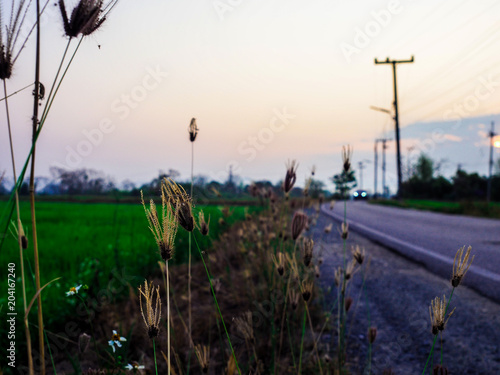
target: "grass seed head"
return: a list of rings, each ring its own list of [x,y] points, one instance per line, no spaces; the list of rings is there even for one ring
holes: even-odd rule
[[[433,375],[448,375],[449,373],[449,372],[447,368],[443,366],[438,364],[439,365],[435,365],[433,369]]]
[[[225,375],[235,375],[237,370],[237,363],[234,356],[230,355],[228,360],[226,369],[225,370]]]
[[[365,258],[365,249],[360,247],[361,246],[357,245],[356,246],[352,248],[352,253],[353,257],[360,266],[363,262]]]
[[[192,204],[191,199],[185,191],[183,187],[179,185],[169,178],[165,178],[161,186],[162,191],[162,195],[165,195],[167,199],[173,206],[175,210],[175,215],[180,226],[184,228],[186,231],[191,232],[193,231],[195,226],[194,219],[192,212]]]
[[[145,322],[149,338],[153,339],[157,337],[160,329],[161,309],[161,302],[158,285],[155,291],[153,284],[151,282],[148,286],[148,283],[145,279],[144,286],[144,290],[139,286],[139,297],[141,313]],[[154,295],[156,290],[156,296]],[[144,304],[142,301],[144,298]]]
[[[188,129],[189,133],[189,137],[191,142],[194,142],[198,133],[199,129],[197,128],[196,119],[197,118],[192,118]]]
[[[13,0],[10,7],[10,17],[7,23],[4,26],[4,13],[1,4],[8,3],[4,0],[0,5],[0,79],[5,80],[10,78],[12,73],[13,67],[30,34],[29,32],[25,37],[21,31],[27,18],[26,15],[32,2],[20,1],[17,2]],[[21,49],[16,49],[17,42],[23,38]],[[2,178],[0,175],[0,182]]]
[[[304,280],[303,279],[302,286],[302,296],[304,301],[307,302],[310,300],[312,295],[314,283],[312,281]]]
[[[277,271],[280,276],[283,276],[285,268],[285,256],[282,252],[278,252],[276,257],[273,253],[272,255],[272,259]]]
[[[453,271],[451,283],[453,287],[458,287],[458,286],[470,267],[473,261],[474,256],[470,257],[470,253],[472,248],[473,247],[469,246],[466,251],[465,256],[463,254],[465,247],[464,245],[462,248],[458,249],[454,259],[453,267]]]
[[[211,347],[199,344],[195,346],[195,353],[203,373],[208,373],[209,368],[210,356],[210,348]]]
[[[346,280],[350,280],[352,276],[355,272],[356,271],[355,267],[357,263],[354,259],[350,262],[349,262],[346,268],[345,273],[345,278]]]
[[[348,239],[349,231],[349,224],[346,222],[342,222],[340,227],[339,232],[340,235],[343,240],[347,240]]]
[[[162,215],[161,222],[154,202],[151,198],[149,208],[146,207],[142,191],[141,192],[141,201],[145,211],[149,224],[149,228],[152,232],[159,249],[160,254],[163,260],[167,261],[171,259],[173,255],[175,238],[178,226],[176,216],[173,207],[162,190]]]
[[[0,42],[1,43],[0,47],[0,79],[3,80],[9,79],[11,77],[12,71],[13,66],[11,53],[8,51],[6,51],[6,45],[5,47],[1,41]]]
[[[314,268],[316,278],[320,278],[321,274],[320,270],[318,265],[317,264]]]
[[[254,334],[252,320],[252,313],[249,311],[248,311],[241,316],[236,318],[235,317],[235,321],[236,327],[239,333],[247,340],[251,342],[253,342],[254,338]]]
[[[292,308],[292,310],[296,310],[299,302],[300,294],[295,291],[296,290],[290,289],[288,294],[290,302],[290,304]]]
[[[296,171],[298,167],[298,163],[294,160],[287,162],[286,167],[287,169],[285,179],[283,183],[283,189],[285,193],[285,194],[289,193],[292,189],[296,181]]]
[[[336,286],[339,286],[341,282],[343,273],[342,267],[339,266],[335,271],[334,275],[334,279]]]
[[[342,147],[342,156],[343,166],[343,170],[347,173],[349,172],[351,168],[352,149],[353,148],[349,145]]]
[[[305,266],[308,267],[311,263],[311,262],[313,255],[314,242],[312,239],[308,238],[304,238],[302,242],[303,256],[303,261]]]
[[[59,6],[66,35],[71,38],[76,37],[80,34],[87,36],[91,34],[95,31],[102,25],[106,18],[103,12],[103,0],[80,0],[73,10],[69,19],[68,17],[64,0],[59,0]],[[114,1],[111,3],[115,3],[118,1]]]
[[[455,309],[449,313],[446,319],[446,310],[447,304],[445,295],[442,300],[438,297],[431,301],[431,305],[429,308],[430,318],[432,326],[431,331],[433,335],[437,335],[439,331],[443,331],[445,328],[445,326]]]
[[[292,238],[295,242],[300,235],[305,228],[306,228],[308,220],[308,217],[304,212],[298,211],[296,213],[295,211],[292,221],[292,228],[291,232],[292,234]]]
[[[205,219],[204,215],[203,210],[200,210],[198,217],[199,220],[198,221],[200,233],[204,236],[206,236],[209,234],[209,230],[210,216],[208,219],[208,223]]]

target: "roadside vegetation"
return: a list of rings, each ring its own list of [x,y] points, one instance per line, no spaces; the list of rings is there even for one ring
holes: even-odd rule
[[[372,199],[369,203],[405,208],[410,208],[444,213],[493,218],[500,218],[500,159],[498,161],[491,179],[491,187],[490,202],[487,202],[488,178],[477,173],[469,173],[459,168],[451,179],[447,179],[440,174],[441,165],[422,153],[417,161],[407,172],[409,176],[402,184],[402,199]]]

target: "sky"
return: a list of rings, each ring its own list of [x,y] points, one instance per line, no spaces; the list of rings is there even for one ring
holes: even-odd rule
[[[102,171],[117,181],[130,180],[139,184],[155,178],[160,170],[177,169],[185,181],[190,177],[191,151],[187,127],[194,116],[200,130],[194,145],[194,173],[224,182],[230,168],[245,181],[268,179],[276,182],[284,177],[287,159],[299,161],[298,184],[302,186],[313,165],[324,182],[341,170],[341,146],[349,144],[354,147],[353,162],[359,177],[359,162],[364,163],[363,188],[374,188],[374,139],[394,139],[394,123],[390,115],[370,109],[370,105],[392,110],[393,82],[391,65],[374,65],[374,58],[406,60],[414,56],[414,62],[397,65],[397,77],[403,165],[425,152],[437,160],[444,160],[442,172],[451,176],[459,163],[466,170],[487,174],[489,122],[499,119],[500,107],[500,2],[493,0],[411,0],[342,2],[329,0],[261,0],[120,1],[99,30],[84,39],[59,90],[37,144],[36,175],[49,176],[51,166],[69,169],[90,168]],[[58,7],[51,1],[42,19],[41,80],[48,92],[67,44]],[[20,169],[29,151],[31,135],[32,91],[31,87],[9,98],[16,165]],[[9,94],[34,82],[34,38],[29,39],[14,67],[13,76],[6,82]],[[12,175],[4,101],[0,103],[0,170]],[[396,183],[395,141],[387,142],[387,183],[393,190]],[[32,26],[35,12],[30,8],[24,30]],[[73,40],[68,50],[72,53],[78,42]],[[67,9],[72,9],[76,1],[66,1]],[[9,21],[4,6],[3,23]]]

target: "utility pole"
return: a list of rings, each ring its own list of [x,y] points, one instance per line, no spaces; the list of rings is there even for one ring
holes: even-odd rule
[[[363,173],[364,165],[362,161],[360,161],[359,163],[358,161],[358,165],[360,173],[360,189],[363,189]]]
[[[384,139],[386,138],[378,140],[382,142],[382,185],[383,191],[381,196],[386,197],[386,185],[385,181],[386,171],[386,153],[385,151],[387,148],[386,142],[392,140],[390,139]]]
[[[378,142],[380,142],[384,140],[382,139],[375,139],[374,150],[374,197],[377,198],[378,168]],[[374,106],[370,106],[370,109],[378,111],[383,112],[390,115],[392,119],[393,118],[392,113],[390,110]]]
[[[394,102],[395,114],[394,118],[395,122],[395,131],[397,151],[397,162],[398,184],[398,190],[397,195],[400,196],[401,190],[402,175],[401,168],[401,160],[400,143],[399,120],[398,104],[397,95],[397,83],[396,68],[397,64],[406,63],[414,63],[414,56],[412,56],[410,60],[391,60],[388,58],[384,61],[379,61],[375,57],[375,64],[392,64],[393,73],[394,95]]]
[[[491,189],[492,177],[493,157],[493,149],[494,145],[493,140],[496,134],[494,132],[494,123],[492,120],[491,125],[491,130],[489,134],[490,142],[490,146],[489,167],[489,171],[487,189],[487,202],[489,206],[491,199]]]
[[[359,162],[358,163],[358,164],[360,172],[360,189],[363,189],[363,169],[365,169],[365,163],[367,163],[372,162],[369,160],[363,160]]]

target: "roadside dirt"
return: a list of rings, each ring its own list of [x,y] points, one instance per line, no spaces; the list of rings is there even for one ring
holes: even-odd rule
[[[352,232],[347,241],[347,253],[350,257],[351,247],[356,244],[364,247],[371,263],[366,273],[365,294],[362,293],[363,277],[361,272],[356,273],[348,291],[354,302],[348,313],[348,362],[352,374],[367,374],[367,355],[368,351],[367,330],[371,325],[377,328],[377,337],[373,347],[371,374],[382,374],[390,368],[394,374],[422,374],[433,340],[430,328],[429,305],[436,296],[448,298],[452,289],[450,281],[437,276],[415,263]],[[500,304],[480,295],[476,292],[461,285],[454,292],[450,306],[456,309],[445,328],[443,338],[443,365],[448,368],[450,374],[500,374]],[[337,229],[340,224],[320,213],[316,225],[311,227],[308,234],[315,239],[316,262],[322,256],[320,284],[323,288],[325,309],[330,309],[335,301],[334,270],[343,262],[342,242]],[[436,342],[434,364],[439,364],[441,343],[439,337]],[[324,228],[333,222],[333,229],[329,234],[324,234]],[[335,332],[323,335],[323,340],[331,341]],[[332,284],[334,292],[329,294]]]

